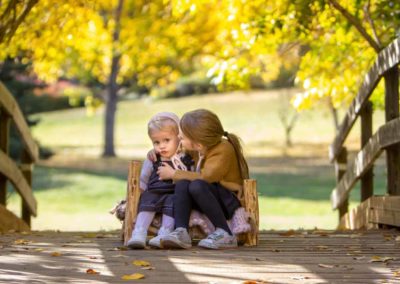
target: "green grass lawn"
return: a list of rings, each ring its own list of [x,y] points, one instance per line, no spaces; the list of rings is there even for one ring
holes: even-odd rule
[[[283,91],[222,94],[197,96],[177,99],[169,99],[157,101],[145,100],[123,101],[118,106],[115,142],[119,159],[106,159],[98,158],[102,151],[103,131],[103,108],[91,117],[86,116],[85,109],[75,109],[34,115],[42,121],[33,130],[33,135],[41,144],[54,150],[57,155],[48,163],[42,163],[34,169],[34,193],[38,203],[38,217],[32,219],[33,229],[40,230],[48,229],[57,230],[106,230],[120,228],[120,222],[108,213],[118,200],[124,198],[126,187],[126,171],[129,159],[143,158],[151,145],[147,136],[146,122],[155,113],[161,111],[172,111],[180,115],[187,111],[197,108],[207,108],[216,112],[221,119],[226,130],[238,134],[242,137],[252,176],[258,180],[261,229],[318,228],[333,229],[337,223],[337,213],[331,210],[329,196],[335,185],[334,168],[328,163],[327,148],[333,137],[333,127],[331,118],[322,106],[315,111],[302,112],[293,132],[294,147],[284,152],[284,132],[278,117],[278,110],[282,103],[279,96]],[[10,194],[8,207],[17,214],[20,210],[19,197],[15,194]],[[384,188],[385,172],[378,166],[376,186],[377,190]],[[357,126],[350,137],[349,147],[357,146],[359,133]],[[355,189],[351,197],[353,207],[358,203],[359,190]],[[378,114],[374,127],[377,128],[382,115]]]

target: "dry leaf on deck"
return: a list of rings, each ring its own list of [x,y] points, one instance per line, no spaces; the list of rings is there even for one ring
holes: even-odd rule
[[[336,266],[332,265],[322,264],[318,264],[319,267],[326,268],[333,268]]]
[[[26,245],[32,242],[32,241],[27,240],[23,239],[18,239],[14,241],[14,244],[17,245]]]
[[[316,246],[316,249],[319,250],[324,250],[328,249],[328,246],[320,245]]]
[[[145,278],[145,275],[138,273],[134,273],[132,274],[128,275],[124,275],[120,278],[122,279],[125,280],[136,280]]]
[[[372,256],[369,262],[387,262],[391,260],[396,260],[392,257],[386,257],[376,256]]]
[[[95,269],[90,268],[86,270],[86,273],[89,274],[101,274],[99,272],[94,270]]]
[[[51,256],[56,257],[62,256],[61,255],[61,253],[59,252],[55,252],[51,253]]]
[[[150,262],[142,260],[136,260],[131,263],[134,265],[139,266],[146,267],[150,266]]]

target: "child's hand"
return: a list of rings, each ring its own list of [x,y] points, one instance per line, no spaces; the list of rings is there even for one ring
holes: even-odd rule
[[[175,173],[175,169],[174,169],[167,163],[162,163],[162,165],[158,167],[158,171],[157,172],[159,175],[161,180],[165,180],[172,179]]]
[[[153,149],[151,150],[147,153],[147,159],[153,162],[155,162],[157,160],[156,151]]]

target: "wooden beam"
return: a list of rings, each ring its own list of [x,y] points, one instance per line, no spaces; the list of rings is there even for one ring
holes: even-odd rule
[[[30,188],[32,189],[32,176],[33,168],[34,164],[33,164],[32,160],[27,151],[23,150],[21,158],[21,163],[20,168],[23,175]],[[21,214],[22,218],[26,223],[29,226],[31,226],[31,216],[28,204],[26,202],[23,198],[22,201],[22,210]]]
[[[6,87],[0,82],[0,108],[5,111],[6,114],[12,118],[21,137],[26,149],[34,162],[38,161],[39,153],[38,147],[31,134],[28,126],[17,103]]]
[[[140,194],[140,180],[141,161],[131,161],[129,165],[128,177],[126,205],[125,218],[123,226],[124,232],[124,245],[126,245],[131,236],[133,227],[136,220],[138,205]]]
[[[347,165],[347,159],[348,153],[347,155],[347,150],[344,146],[337,158],[335,166],[335,171],[336,181],[338,184],[341,180],[346,171]],[[349,203],[347,197],[347,199],[343,201],[338,209],[339,209],[339,223],[341,219],[348,211],[348,207]]]
[[[5,112],[0,110],[0,148],[3,152],[8,154],[9,150],[9,138],[10,122],[10,118]],[[6,206],[7,186],[7,179],[4,175],[0,174],[0,204]]]
[[[248,246],[257,246],[259,241],[259,209],[258,200],[257,187],[257,183],[255,179],[245,179],[243,187],[244,197],[244,207],[246,211],[250,214],[250,223],[252,228],[250,232],[246,233],[246,239],[245,244]]]
[[[23,175],[21,171],[17,166],[4,152],[0,150],[0,172],[10,180],[13,185],[15,189],[20,195],[22,199],[26,202],[26,205],[32,215],[36,216],[37,204],[35,199],[31,188]]]
[[[390,225],[400,227],[400,196],[373,196],[370,203],[371,209],[369,217],[369,221],[373,223],[380,224]]]
[[[385,114],[386,122],[391,121],[399,117],[399,74],[398,65],[388,71],[384,76],[385,82]],[[390,195],[400,195],[400,144],[399,144],[388,147],[386,150],[387,174],[387,193]]]
[[[400,142],[400,119],[398,118],[380,127],[376,134],[372,137],[362,150],[359,152],[354,160],[348,167],[345,174],[343,176],[337,186],[332,192],[331,199],[333,209],[338,209],[348,198],[349,193],[359,178],[364,175],[367,170],[369,170],[373,163],[379,156],[385,147],[391,146]]]
[[[372,104],[369,100],[363,109],[361,113],[361,149],[366,145],[373,134],[373,118],[372,120],[373,110]],[[361,178],[361,183],[360,198],[362,202],[366,200],[373,195],[373,166],[371,166],[365,173]]]
[[[330,147],[329,154],[331,162],[335,160],[339,154],[342,147],[360,112],[368,101],[370,96],[384,74],[390,69],[396,66],[400,63],[400,37],[391,43],[390,45],[380,52],[374,64],[365,77],[356,97],[353,101],[339,128],[338,133]]]
[[[367,200],[363,202],[346,214],[340,219],[340,221],[338,229],[348,229],[353,230],[366,229],[368,226],[369,221],[370,199],[367,199]]]

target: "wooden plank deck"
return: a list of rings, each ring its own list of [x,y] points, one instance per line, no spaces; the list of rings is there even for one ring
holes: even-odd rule
[[[0,283],[176,283],[245,283],[249,284],[260,283],[400,283],[400,230],[375,230],[373,231],[358,231],[336,232],[328,231],[264,232],[260,233],[260,245],[256,247],[241,247],[237,249],[217,251],[207,250],[194,247],[190,250],[122,250],[118,232],[83,233],[51,232],[34,232],[27,234],[11,233],[0,235]],[[132,264],[133,260],[144,260],[149,262],[154,269],[146,270]],[[138,280],[122,280],[121,276],[140,272],[146,278]],[[88,268],[100,274],[87,274]]]

